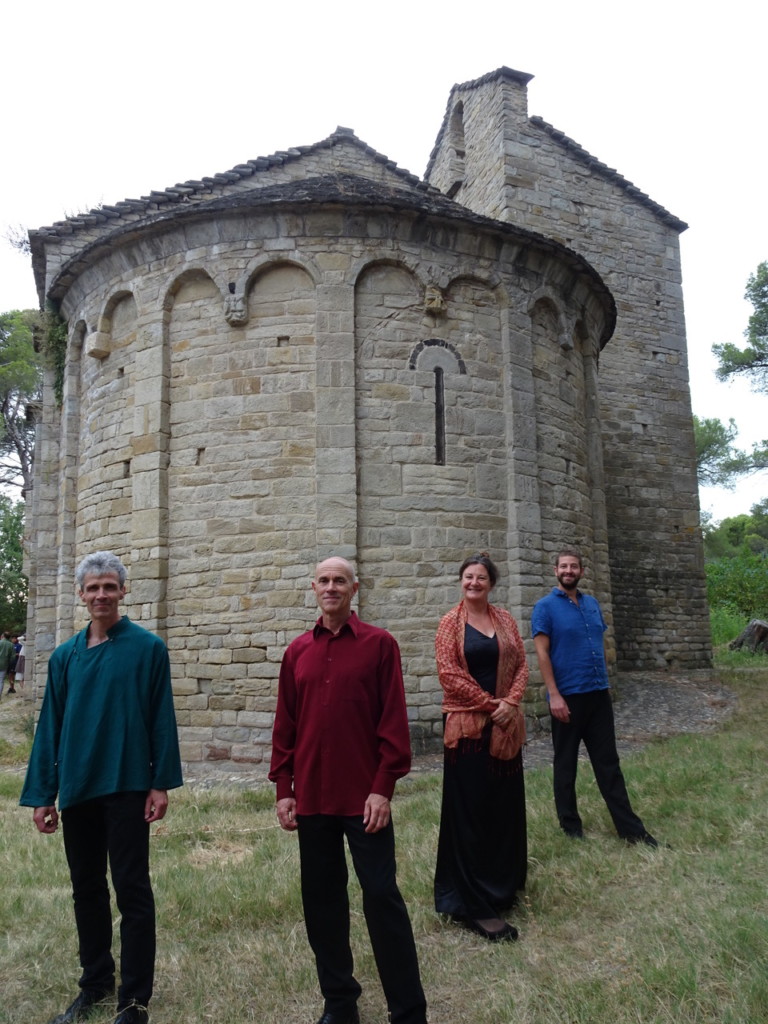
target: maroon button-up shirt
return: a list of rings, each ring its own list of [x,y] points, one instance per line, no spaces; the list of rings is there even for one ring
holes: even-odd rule
[[[276,799],[295,796],[297,814],[362,815],[366,798],[373,792],[391,799],[397,780],[408,773],[412,759],[399,648],[394,638],[384,630],[361,621],[353,612],[338,634],[332,634],[319,619],[314,628],[291,642],[282,659],[269,779],[277,785]]]

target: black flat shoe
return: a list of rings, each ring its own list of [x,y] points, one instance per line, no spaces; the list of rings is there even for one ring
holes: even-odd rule
[[[518,937],[518,930],[508,922],[504,922],[503,928],[493,931],[488,930],[477,921],[472,919],[468,919],[464,922],[466,927],[487,940],[495,943],[507,941],[515,941]]]
[[[623,836],[622,838],[630,845],[645,845],[654,848],[672,849],[667,843],[661,843],[653,836],[649,832],[645,832],[638,835]]]
[[[353,1009],[345,1013],[336,1013],[324,1012],[316,1024],[359,1024],[359,1015],[356,1005]]]
[[[95,991],[83,989],[68,1008],[49,1022],[49,1024],[79,1024],[91,1017],[99,1005],[113,996],[113,991]]]
[[[147,1008],[136,1004],[133,1004],[121,1010],[112,1024],[148,1024],[149,1016]]]

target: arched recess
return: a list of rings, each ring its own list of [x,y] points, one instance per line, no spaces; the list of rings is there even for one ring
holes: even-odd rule
[[[131,549],[132,486],[131,471],[134,400],[134,367],[137,350],[137,306],[132,292],[121,290],[109,297],[99,321],[99,332],[105,337],[106,355],[94,359],[82,358],[80,352],[86,351],[90,335],[86,334],[78,352],[80,409],[78,424],[80,461],[79,472],[76,529],[78,551],[90,551],[97,545],[113,550],[120,556],[127,556]]]
[[[224,281],[223,291],[226,296],[225,316],[230,326],[244,326],[248,321],[250,314],[248,298],[257,281],[273,271],[284,272],[288,267],[300,271],[310,279],[315,288],[322,277],[315,261],[302,253],[291,253],[290,260],[280,253],[259,253],[243,272],[233,278],[223,267],[216,275],[216,281]],[[278,279],[269,278],[273,281]]]
[[[538,467],[542,539],[542,564],[548,571],[550,555],[557,546],[569,542],[591,551],[593,539],[590,503],[591,499],[585,374],[581,340],[575,331],[566,332],[563,308],[550,297],[539,297],[529,309],[531,323],[537,435]],[[570,342],[563,345],[565,336]]]
[[[358,559],[363,585],[360,592],[361,607],[372,621],[386,621],[399,640],[406,660],[423,646],[423,639],[455,597],[455,587],[444,584],[466,552],[479,547],[493,549],[503,561],[507,544],[507,458],[500,304],[493,287],[472,277],[455,278],[443,289],[445,309],[437,324],[423,309],[423,286],[413,273],[401,266],[375,264],[360,275],[356,291],[355,316],[357,405],[356,428],[358,476]],[[436,370],[443,371],[445,459],[436,459]],[[408,667],[429,688],[433,666],[419,663]],[[394,608],[390,594],[394,586],[402,596]]]
[[[290,257],[274,253],[262,253],[249,265],[241,278],[243,291],[247,294],[258,279],[271,272],[291,268],[302,273],[315,288],[321,278],[321,274],[314,260],[302,253],[292,253]],[[240,282],[236,282],[236,292],[241,286]],[[306,281],[301,287],[305,289],[309,285]]]
[[[224,298],[212,280],[201,272],[182,281],[169,308],[167,330],[170,360],[169,528],[168,637],[176,648],[196,645],[188,637],[203,634],[209,653],[185,661],[182,671],[187,692],[200,694],[214,724],[211,740],[224,744],[222,698],[236,689],[253,712],[255,701],[264,701],[264,711],[273,710],[271,669],[262,653],[276,644],[277,633],[301,628],[290,594],[315,554],[315,333],[316,303],[314,282],[303,268],[284,261],[264,267],[250,280],[246,296],[248,319],[234,326],[226,318]]]

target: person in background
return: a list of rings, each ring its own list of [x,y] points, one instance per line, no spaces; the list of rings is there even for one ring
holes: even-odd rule
[[[19,642],[14,678],[15,685],[23,689],[25,678],[25,673],[26,657],[25,653],[26,639],[24,634],[18,638]]]
[[[9,685],[8,694],[16,693],[15,686],[17,665],[19,653],[21,649],[21,644],[18,635],[11,633],[10,640],[14,649],[14,653],[8,666],[7,675]]]
[[[578,585],[584,575],[582,557],[577,549],[568,546],[556,553],[554,570],[558,585],[534,606],[531,627],[539,666],[549,702],[554,759],[553,787],[556,810],[561,829],[571,838],[583,839],[583,824],[577,805],[576,786],[579,746],[583,740],[601,793],[619,836],[628,842],[657,847],[658,843],[631,807],[617,751],[613,710],[604,649],[604,633],[607,627],[597,600],[579,589]]]
[[[395,639],[384,630],[361,621],[350,606],[358,587],[352,565],[344,558],[332,557],[317,565],[312,586],[321,613],[313,629],[296,638],[285,651],[281,665],[269,779],[276,783],[277,817],[282,829],[298,832],[302,896],[307,934],[315,959],[325,1009],[317,1024],[359,1024],[357,1002],[362,990],[353,973],[344,837],[363,893],[363,911],[392,1024],[426,1024],[426,1007],[410,920],[396,881],[395,842],[390,806],[396,782],[410,770],[411,750],[399,650]]]
[[[520,705],[528,681],[528,669],[517,623],[508,612],[491,604],[489,598],[498,578],[498,570],[486,552],[467,557],[459,569],[461,602],[440,621],[435,643],[438,677],[444,692],[444,768],[442,803],[434,888],[436,910],[457,920],[491,942],[517,939],[517,929],[503,918],[525,885],[527,868],[527,840],[522,748],[525,738],[524,718]]]
[[[55,649],[49,660],[47,684],[20,803],[34,808],[33,821],[40,833],[54,834],[61,818],[65,851],[71,877],[81,966],[80,992],[69,1007],[49,1024],[75,1024],[103,1011],[115,988],[115,964],[112,954],[112,916],[106,870],[109,866],[120,918],[121,974],[114,1024],[146,1024],[153,989],[155,960],[155,904],[149,873],[149,825],[165,817],[169,790],[183,785],[167,648],[160,638],[120,615],[119,605],[125,595],[126,569],[112,552],[97,552],[84,558],[76,570],[77,587],[90,619],[88,626]]]
[[[3,632],[0,638],[0,697],[2,697],[3,690],[10,665],[15,656],[15,651],[7,632]]]

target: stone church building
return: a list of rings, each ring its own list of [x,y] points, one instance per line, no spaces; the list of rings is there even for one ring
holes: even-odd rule
[[[342,127],[320,142],[241,163],[231,170],[74,217],[30,233],[39,299],[53,302],[67,326],[66,358],[45,384],[29,529],[31,592],[29,632],[39,693],[49,652],[84,622],[73,584],[74,565],[89,551],[110,548],[129,566],[128,614],[168,643],[184,759],[250,765],[268,757],[280,659],[287,643],[316,617],[309,582],[314,562],[336,552],[358,566],[360,615],[391,630],[401,646],[414,741],[428,743],[441,735],[440,691],[432,658],[438,618],[458,600],[457,567],[468,552],[489,550],[503,573],[494,598],[517,617],[530,652],[531,605],[553,584],[552,553],[563,543],[576,543],[585,553],[589,587],[602,602],[610,626],[609,651],[614,672],[682,671],[709,667],[711,653],[702,556],[679,254],[682,222],[546,121],[527,115],[527,74],[504,68],[453,88],[423,180],[405,171]],[[539,689],[531,685],[530,717],[544,712]]]

